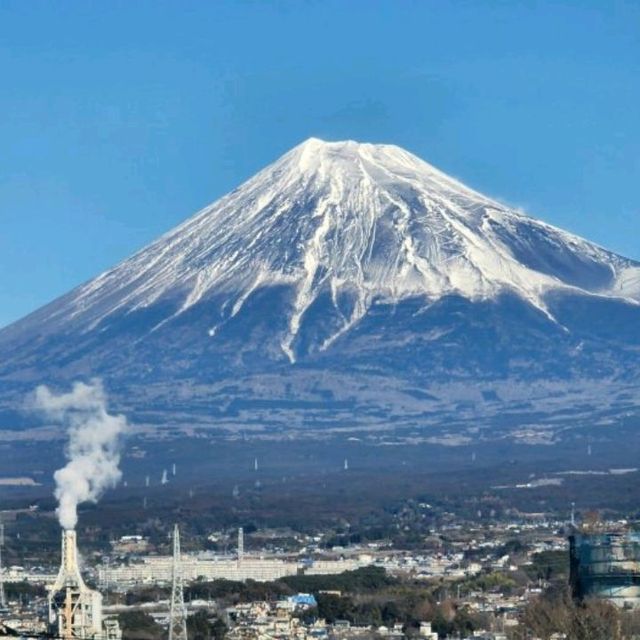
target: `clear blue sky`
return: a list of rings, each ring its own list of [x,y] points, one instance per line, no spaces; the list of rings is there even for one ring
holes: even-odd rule
[[[483,192],[524,207],[529,213],[640,260],[640,2],[540,1],[359,1],[267,2],[180,1],[0,0],[0,326],[21,316],[107,268],[243,181],[257,170],[308,136],[399,144]]]

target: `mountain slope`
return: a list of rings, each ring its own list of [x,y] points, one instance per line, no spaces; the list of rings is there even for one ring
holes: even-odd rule
[[[185,410],[220,396],[221,407],[259,395],[276,404],[287,394],[305,398],[330,373],[345,375],[353,390],[370,385],[372,374],[394,381],[399,390],[408,379],[421,386],[458,380],[526,380],[553,377],[576,382],[600,376],[610,380],[634,378],[640,337],[640,265],[481,195],[398,147],[309,139],[238,188],[116,267],[0,332],[0,376],[7,405],[28,386],[42,380],[61,382],[79,376],[101,375],[121,396],[144,410],[160,407],[174,411],[166,389],[184,384]],[[250,381],[221,397],[216,386],[243,376]],[[237,422],[259,420],[258,413],[247,411]],[[390,399],[389,419],[396,415],[397,401]],[[355,390],[353,407],[362,405]]]

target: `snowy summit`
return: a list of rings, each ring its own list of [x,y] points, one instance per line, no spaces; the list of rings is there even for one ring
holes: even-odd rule
[[[311,137],[239,187],[129,259],[75,291],[61,308],[52,309],[46,323],[72,320],[85,330],[96,326],[118,310],[134,311],[170,299],[174,310],[160,322],[166,323],[213,294],[226,296],[225,314],[212,320],[207,335],[214,337],[222,323],[235,316],[256,288],[284,283],[295,289],[286,332],[282,335],[281,348],[292,362],[297,358],[293,346],[304,315],[321,295],[327,291],[343,321],[318,346],[322,350],[361,319],[375,302],[394,302],[419,295],[429,302],[454,293],[471,300],[493,298],[504,291],[513,292],[548,314],[544,298],[551,289],[567,289],[640,301],[640,266],[480,194],[397,146],[344,142],[327,142]]]
[[[498,381],[513,393],[513,381],[558,380],[577,385],[586,398],[594,398],[591,379],[612,381],[606,399],[623,393],[618,381],[640,379],[637,350],[640,346],[640,265],[474,191],[398,146],[307,140],[230,193],[120,264],[0,332],[0,417],[4,401],[10,407],[24,390],[51,377],[60,382],[98,375],[129,404],[190,421],[197,410],[239,424],[299,424],[315,420],[326,421],[421,425],[453,392],[434,396],[433,383],[450,385],[455,381]],[[459,419],[459,406],[469,406],[468,387],[458,387],[454,415]]]

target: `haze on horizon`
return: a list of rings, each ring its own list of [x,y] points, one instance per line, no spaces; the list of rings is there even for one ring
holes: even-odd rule
[[[231,3],[54,5],[7,2],[0,9],[0,69],[6,82],[1,104],[0,210],[3,222],[0,237],[0,327],[12,322],[121,260],[231,189],[288,149],[310,136],[398,144],[476,189],[628,257],[640,260],[640,207],[637,196],[640,131],[636,111],[640,96],[637,63],[640,47],[637,30],[640,8],[629,3],[584,2],[574,6],[554,3],[373,3]]]

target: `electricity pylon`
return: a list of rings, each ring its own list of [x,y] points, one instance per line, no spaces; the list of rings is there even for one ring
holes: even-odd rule
[[[169,631],[169,640],[188,640],[187,636],[186,619],[186,610],[184,602],[183,581],[180,553],[180,542],[178,524],[174,525],[173,542],[172,583],[172,588],[170,608]]]

